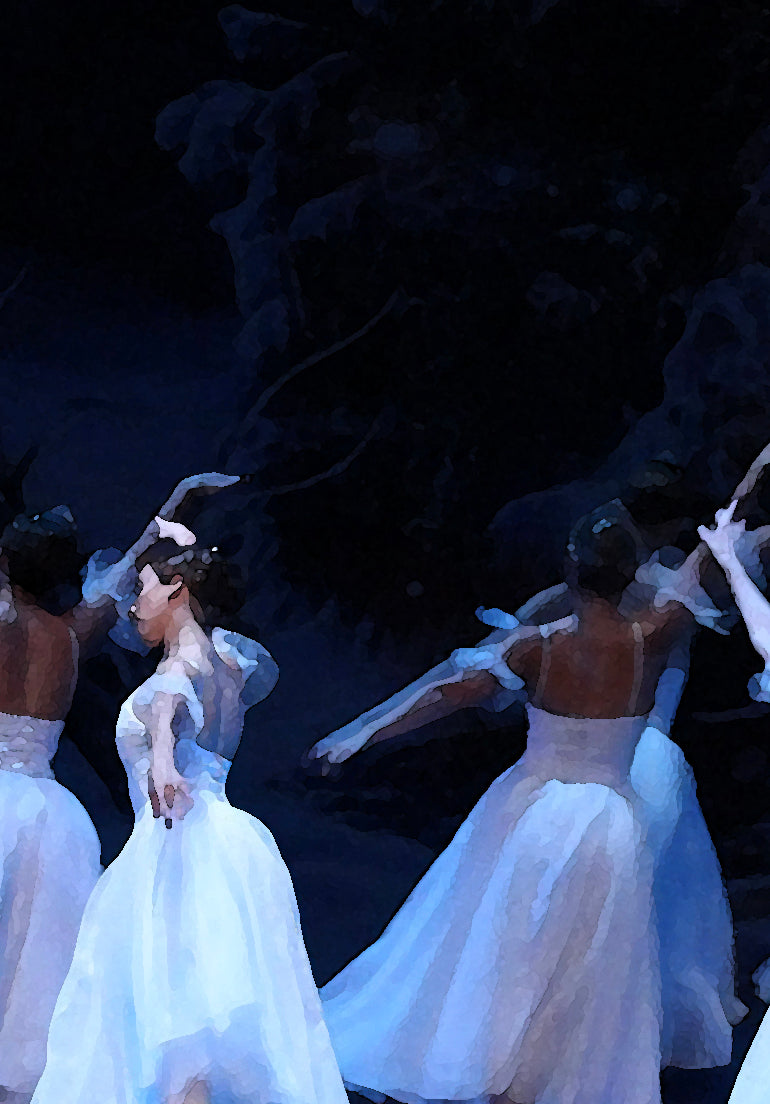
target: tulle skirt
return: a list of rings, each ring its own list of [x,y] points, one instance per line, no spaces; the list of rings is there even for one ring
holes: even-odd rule
[[[84,809],[72,794],[52,779],[31,777],[8,770],[0,770],[0,993],[0,1086],[28,1100],[45,1065],[47,1035],[57,996],[70,966],[83,911],[100,872],[100,846],[96,831]]]
[[[406,1104],[440,1101],[486,1101],[503,1093],[521,1104],[655,1104],[660,1100],[660,982],[651,893],[652,865],[629,797],[601,784],[539,780],[528,772],[526,757],[493,784],[382,935],[322,991],[327,1020],[345,1082],[377,1100],[382,1093]]]
[[[652,727],[639,738],[628,784],[621,792],[595,784],[545,781],[528,774],[528,756],[494,783],[382,935],[322,991],[327,1020],[345,1081],[376,1101],[384,1094],[407,1104],[440,1101],[487,1101],[506,1092],[518,1104],[645,1104],[660,1101],[659,1069],[666,1064],[694,1069],[730,1063],[732,1027],[747,1011],[734,996],[732,923],[717,857],[698,803],[692,773],[677,745]]]
[[[63,1086],[72,1101],[106,1104],[157,1104],[203,1080],[213,1104],[344,1104],[346,1099],[304,946],[291,879],[269,832],[258,820],[231,806],[223,796],[201,791],[186,819],[168,831],[144,809],[125,848],[102,877],[86,908],[73,962],[56,1007],[49,1038],[48,1061],[34,1098],[34,1104],[61,1104]]]
[[[741,1021],[748,1011],[736,998],[734,976],[734,936],[731,912],[723,882],[719,862],[698,802],[693,774],[679,746],[652,726],[647,728],[638,742],[629,780],[638,798],[637,810],[644,823],[645,838],[654,857],[654,898],[659,939],[662,992],[662,1065],[692,1069],[728,1065],[731,1059],[733,1026]]]

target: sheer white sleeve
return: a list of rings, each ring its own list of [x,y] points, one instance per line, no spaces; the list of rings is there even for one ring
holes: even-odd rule
[[[98,606],[108,600],[114,604],[118,619],[108,633],[109,638],[121,648],[143,655],[147,655],[150,649],[142,639],[135,625],[129,620],[128,613],[134,601],[137,576],[134,558],[126,555],[114,548],[96,551],[88,560],[83,570],[82,597],[87,606]]]
[[[513,615],[503,614],[500,620],[507,622],[475,647],[458,649],[453,652],[449,661],[460,678],[476,672],[485,672],[494,676],[499,688],[492,697],[488,698],[481,704],[483,708],[495,712],[500,712],[525,699],[524,682],[510,669],[505,661],[505,656],[515,642],[519,622]],[[502,614],[502,611],[496,610],[494,614]]]
[[[654,603],[659,609],[672,600],[689,610],[698,624],[711,629],[723,635],[727,635],[727,629],[723,626],[724,612],[717,609],[700,584],[699,580],[686,562],[675,568],[666,567],[661,561],[659,552],[655,552],[636,572],[636,582],[654,589]]]
[[[134,596],[134,590],[136,583],[136,570],[134,558],[123,555],[118,549],[111,548],[104,550],[98,550],[88,560],[83,571],[82,596],[87,605],[97,605],[108,598],[117,604],[126,602],[130,603]]]
[[[264,700],[272,691],[277,683],[279,676],[278,664],[264,647],[256,641],[237,633],[216,627],[212,632],[212,643],[218,654],[230,667],[239,671],[243,680],[240,695],[247,709]]]

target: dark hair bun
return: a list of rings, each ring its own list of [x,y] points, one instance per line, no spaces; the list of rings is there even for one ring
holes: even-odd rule
[[[39,600],[60,587],[80,585],[79,573],[83,560],[78,547],[77,529],[72,515],[66,506],[60,506],[43,513],[32,516],[20,514],[7,525],[0,536],[0,547],[8,559],[10,580],[26,591]]]
[[[164,585],[179,577],[201,609],[203,623],[210,626],[232,617],[240,611],[245,599],[245,585],[241,572],[222,555],[217,546],[206,548],[197,545],[183,548],[171,539],[163,539],[146,551],[137,561],[137,570],[149,565]]]
[[[582,589],[610,601],[617,600],[634,577],[642,557],[641,539],[631,518],[620,502],[614,501],[591,512],[579,520],[573,529],[568,542],[568,572],[571,582]]]

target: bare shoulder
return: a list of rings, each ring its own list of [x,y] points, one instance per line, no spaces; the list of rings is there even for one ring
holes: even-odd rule
[[[72,651],[72,639],[69,627],[63,618],[51,614],[37,606],[24,606],[20,613],[24,620],[27,633],[31,643],[39,645],[45,642],[49,650],[53,648],[60,648],[68,653]]]
[[[505,656],[505,660],[510,669],[526,681],[540,670],[543,642],[548,637],[574,634],[577,626],[577,619],[571,615],[543,625],[522,626]]]

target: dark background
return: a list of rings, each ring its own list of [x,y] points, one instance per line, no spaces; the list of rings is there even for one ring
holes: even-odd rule
[[[39,446],[24,489],[30,510],[69,502],[87,548],[129,542],[178,478],[193,470],[254,471],[257,491],[211,500],[199,522],[203,535],[230,535],[251,578],[244,624],[270,648],[282,667],[279,688],[253,716],[229,783],[232,801],[266,820],[295,876],[311,957],[321,982],[377,932],[488,783],[523,747],[521,716],[460,717],[365,755],[331,781],[308,778],[297,767],[302,749],[484,630],[473,619],[477,604],[509,608],[559,577],[563,537],[581,511],[625,490],[635,468],[660,455],[685,468],[695,522],[724,498],[770,433],[770,61],[770,12],[759,4],[506,2],[277,1],[270,16],[208,3],[6,3],[0,62],[0,288],[19,282],[0,305],[3,449],[11,461]],[[746,704],[745,683],[757,663],[741,629],[729,641],[701,633],[676,733],[694,769],[735,907],[742,984],[770,947],[767,720],[724,714]],[[111,745],[118,705],[144,669],[109,646],[87,666],[55,767],[95,817],[109,862],[131,828],[124,783]],[[669,1100],[725,1100],[732,1073],[666,1075]],[[736,1059],[747,1046],[760,1006],[737,1038]],[[259,397],[294,366],[302,366],[267,402]]]

